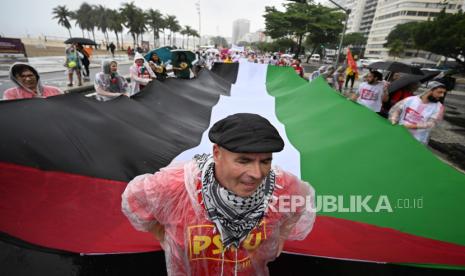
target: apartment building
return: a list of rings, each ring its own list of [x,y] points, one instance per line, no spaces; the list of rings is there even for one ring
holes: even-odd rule
[[[463,10],[465,0],[450,0],[445,4],[439,0],[377,0],[377,5],[375,9],[374,16],[369,34],[365,52],[365,57],[374,58],[381,58],[386,59],[388,56],[388,49],[383,46],[386,42],[387,37],[391,31],[396,25],[414,21],[425,21],[429,18],[435,17],[445,7],[447,13],[454,13],[461,9]]]

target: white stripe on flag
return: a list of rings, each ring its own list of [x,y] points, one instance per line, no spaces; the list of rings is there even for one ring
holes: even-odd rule
[[[258,114],[266,118],[277,128],[285,143],[283,151],[273,154],[273,164],[278,166],[300,177],[300,157],[299,153],[292,145],[289,141],[286,135],[284,125],[279,122],[275,114],[275,99],[266,92],[266,84],[267,65],[245,62],[241,62],[239,68],[237,80],[231,89],[231,96],[221,96],[218,103],[213,108],[209,127],[203,134],[201,142],[198,146],[183,152],[174,159],[178,161],[190,160],[195,154],[212,152],[212,144],[208,137],[208,132],[211,126],[219,120],[229,115],[237,113],[253,113]]]

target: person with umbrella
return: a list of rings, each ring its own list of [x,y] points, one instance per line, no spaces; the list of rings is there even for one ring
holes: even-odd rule
[[[84,68],[83,72],[82,72],[84,77],[84,81],[88,81],[90,80],[89,75],[90,75],[89,68],[90,62],[89,57],[90,59],[90,55],[87,51],[82,45],[78,43],[76,48],[79,53],[82,54],[79,56],[83,58],[81,58],[82,64]]]
[[[177,57],[173,62],[173,69],[174,73],[177,78],[186,79],[190,79],[190,75],[192,66],[192,63],[187,59],[187,55],[183,52],[179,52],[178,54],[177,52]]]
[[[424,144],[428,143],[430,133],[432,129],[442,119],[444,112],[444,107],[440,102],[446,92],[446,86],[442,83],[435,81],[428,84],[428,91],[422,94],[423,95],[409,97],[399,102],[394,106],[391,109],[389,113],[389,119],[392,124],[397,124],[402,125],[407,128],[414,137],[414,138]]]
[[[78,52],[77,48],[77,44],[75,41],[71,46],[66,49],[65,54],[66,56],[65,67],[67,67],[68,73],[68,81],[69,79],[68,87],[72,87],[73,85],[73,75],[75,71],[78,81],[78,86],[82,86],[81,71],[81,58],[82,54]]]
[[[144,57],[148,58],[148,63],[151,69],[155,74],[157,79],[161,81],[165,80],[167,76],[167,71],[166,67],[164,63],[156,52],[152,52],[147,55]]]
[[[396,104],[402,100],[409,97],[413,96],[415,91],[421,86],[420,82],[412,82],[406,86],[395,91],[391,93],[389,93],[389,97],[387,102],[383,103],[382,110],[383,116],[387,118],[387,115],[390,109],[391,108]]]

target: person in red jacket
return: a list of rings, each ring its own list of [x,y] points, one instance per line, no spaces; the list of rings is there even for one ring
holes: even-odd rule
[[[292,66],[296,73],[302,78],[304,78],[304,69],[301,65],[301,60],[299,59],[295,59],[291,66]]]
[[[122,210],[136,229],[153,233],[165,251],[168,275],[260,275],[268,275],[267,263],[273,260],[280,254],[285,240],[303,240],[311,230],[315,219],[314,204],[314,191],[312,187],[295,176],[272,165],[272,154],[283,149],[284,143],[278,132],[268,120],[256,114],[239,113],[227,117],[215,123],[209,132],[209,138],[213,143],[213,154],[196,155],[191,161],[171,164],[153,175],[149,174],[138,176],[128,184],[122,196]],[[290,208],[282,208],[284,200],[288,204],[296,201],[302,204],[291,204]]]

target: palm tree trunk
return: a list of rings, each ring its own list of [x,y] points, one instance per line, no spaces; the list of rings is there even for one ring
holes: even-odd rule
[[[116,30],[115,32],[117,43],[117,49],[122,49],[120,47],[118,34]]]
[[[85,36],[84,35],[84,31],[81,27],[82,35],[83,39]]]
[[[163,30],[164,38],[163,42],[164,40],[164,46],[166,46],[166,33],[164,28]]]
[[[94,42],[96,42],[95,38],[95,34],[94,29],[91,30],[92,32]],[[95,45],[95,46],[97,50],[97,45]]]
[[[153,48],[157,48],[157,36],[155,31],[153,31]]]
[[[70,38],[72,37],[72,36],[69,28],[68,30]]]
[[[123,39],[124,35],[122,31],[121,34],[121,49],[124,50],[124,44]]]
[[[299,35],[298,40],[298,45],[297,50],[295,54],[297,54],[297,57],[300,53],[302,44],[303,35]]]
[[[189,35],[187,35],[187,37],[186,48],[189,49]]]
[[[136,46],[136,38],[135,33],[131,33],[131,34],[133,38],[133,48],[137,47]]]

